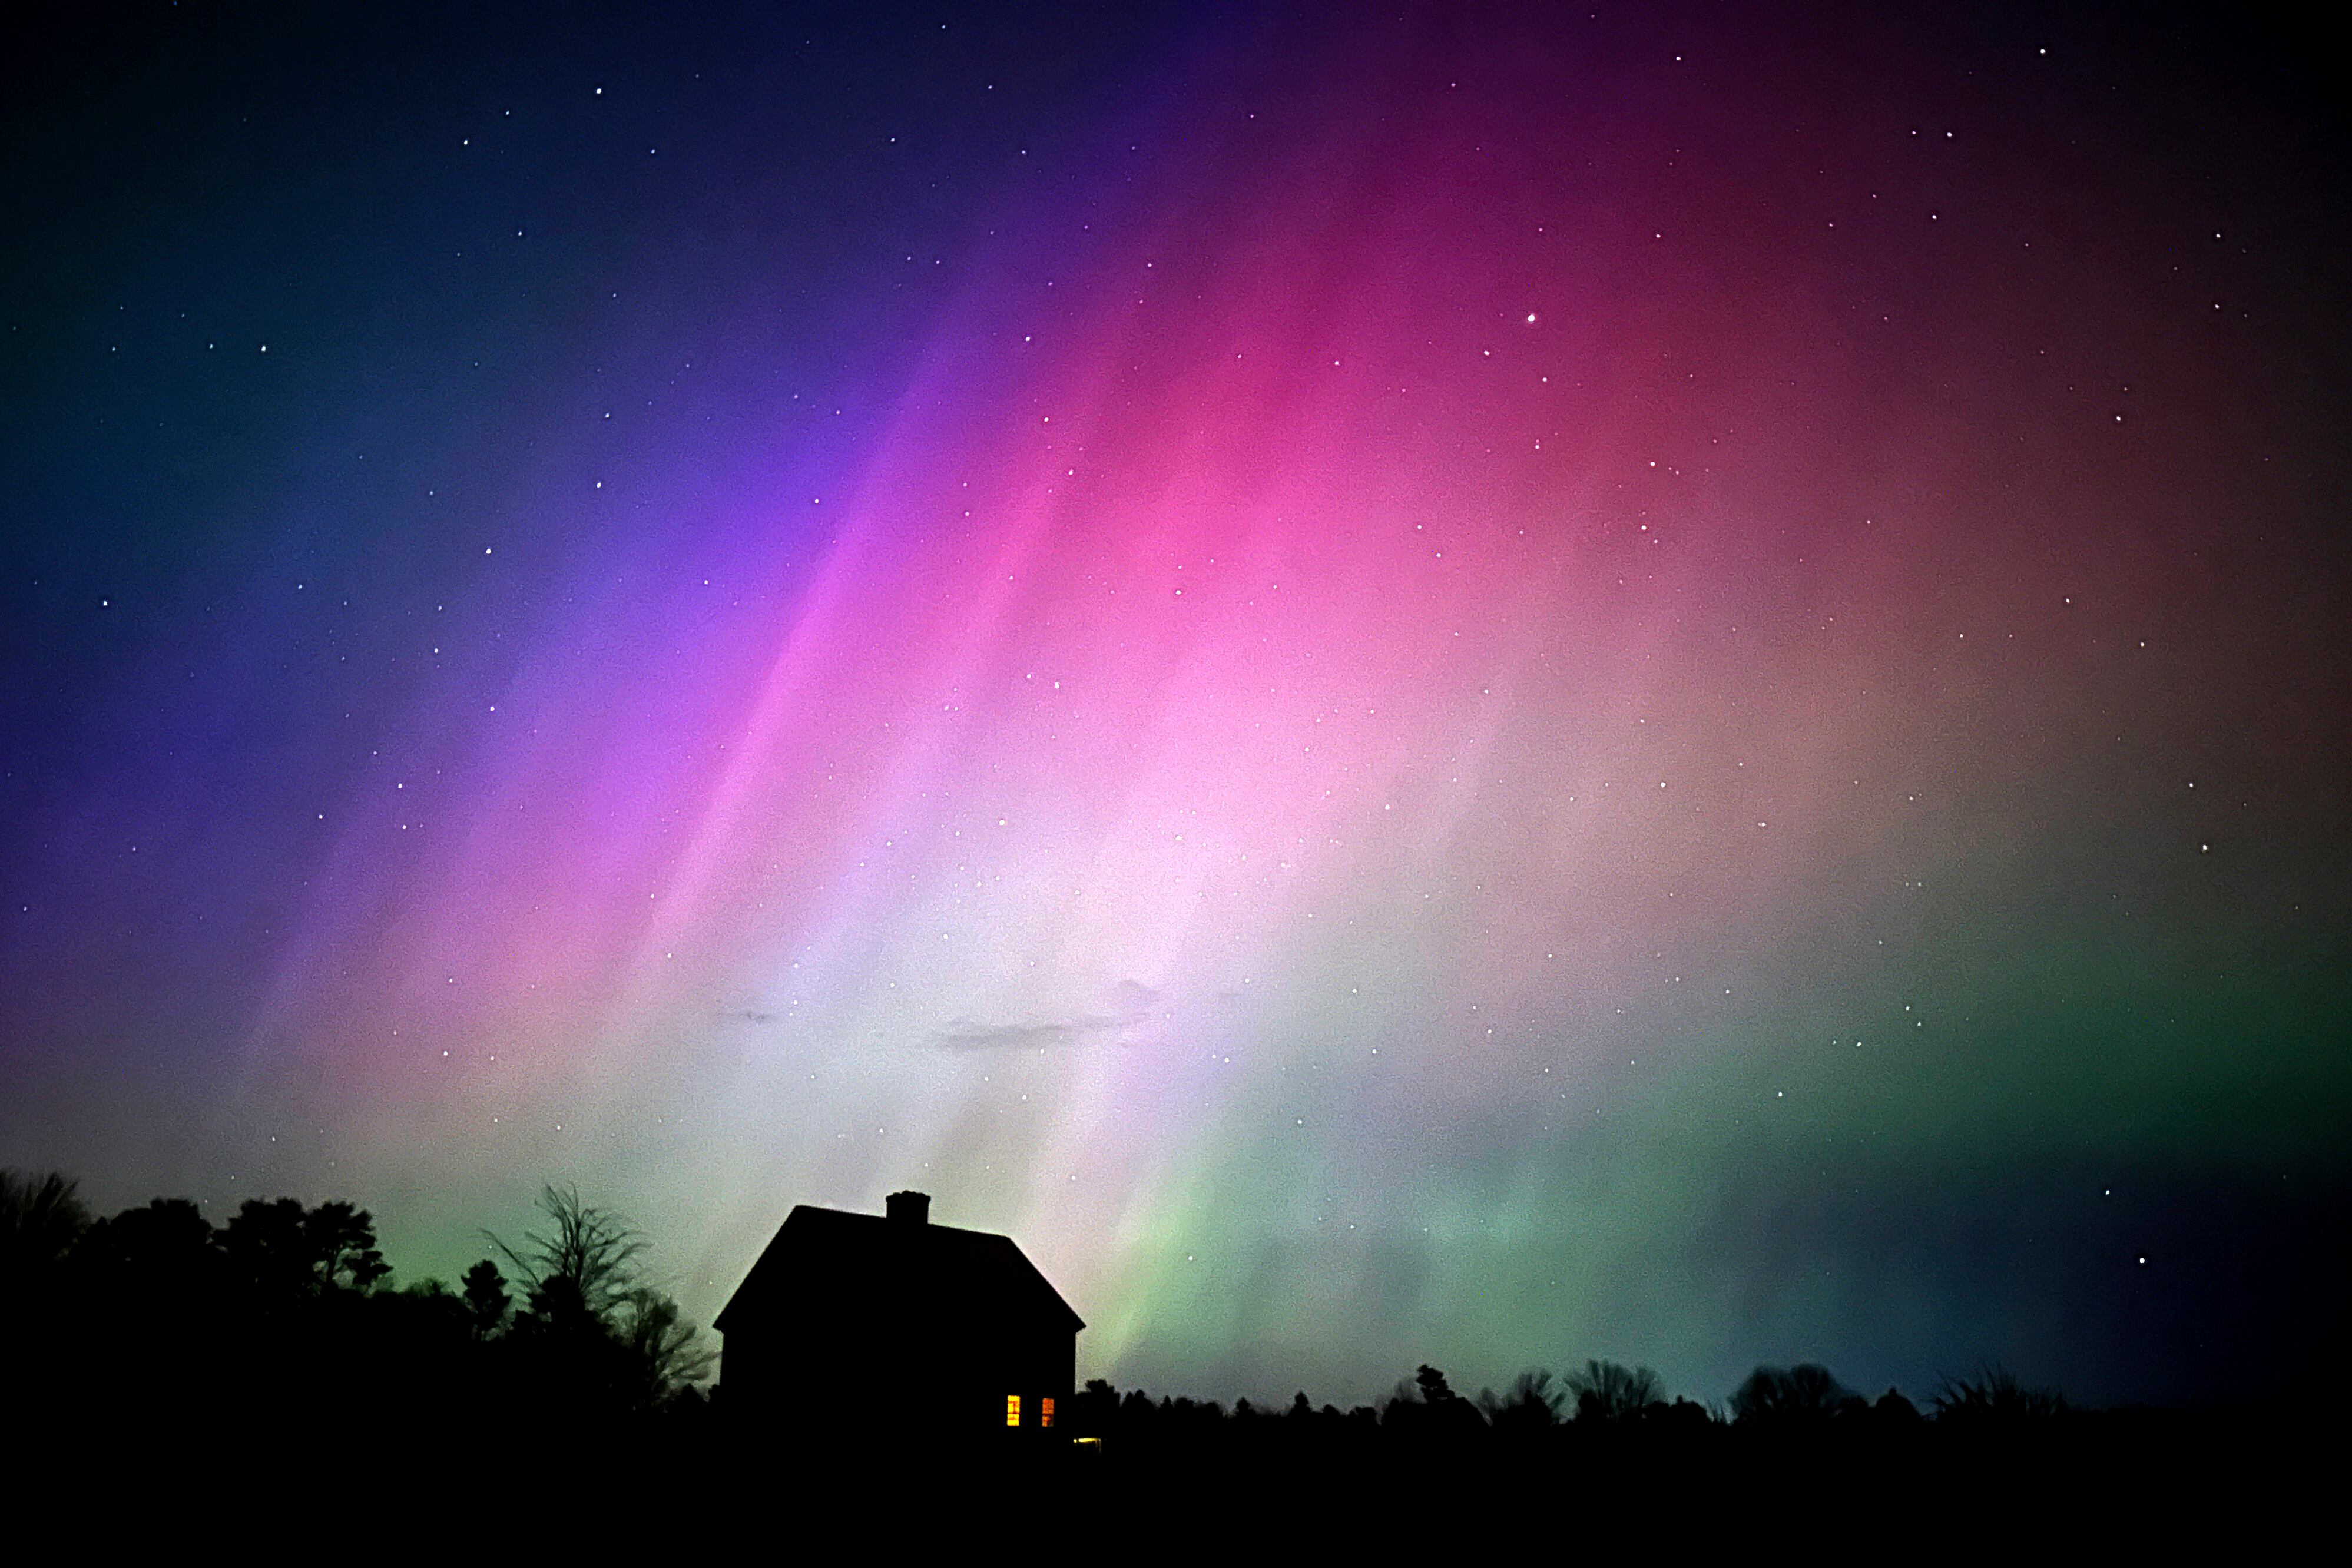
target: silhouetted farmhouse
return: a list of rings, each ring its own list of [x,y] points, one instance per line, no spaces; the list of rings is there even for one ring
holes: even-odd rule
[[[1068,1411],[1081,1320],[1009,1237],[930,1224],[926,1194],[890,1194],[885,1218],[805,1206],[795,1207],[714,1322],[725,1337],[719,1399],[733,1417],[793,1442],[821,1441],[852,1429],[1008,1441],[1045,1437]]]

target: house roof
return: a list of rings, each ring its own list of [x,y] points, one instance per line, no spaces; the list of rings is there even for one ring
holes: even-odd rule
[[[796,1205],[713,1323],[723,1333],[739,1308],[762,1314],[766,1303],[823,1298],[837,1310],[864,1311],[948,1301],[968,1312],[975,1309],[1058,1321],[1072,1333],[1085,1327],[1083,1321],[1008,1236],[892,1218]]]

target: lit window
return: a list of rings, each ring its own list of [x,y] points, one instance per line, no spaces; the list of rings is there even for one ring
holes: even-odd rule
[[[1055,1423],[1055,1399],[1051,1396],[1043,1396],[1040,1402],[1040,1418],[1039,1425],[1043,1427],[1052,1427]]]
[[[1005,1425],[1015,1428],[1021,1425],[1021,1396],[1016,1394],[1006,1396]]]

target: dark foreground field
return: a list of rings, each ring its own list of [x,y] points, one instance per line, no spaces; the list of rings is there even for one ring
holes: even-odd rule
[[[782,1560],[848,1551],[890,1561],[1017,1558],[1220,1559],[1236,1554],[1552,1560],[1632,1550],[1674,1556],[1966,1559],[2203,1555],[2267,1561],[2336,1503],[2342,1471],[2334,1433],[2263,1410],[2074,1412],[2031,1430],[1769,1431],[1723,1425],[1675,1434],[1557,1430],[1531,1439],[1321,1444],[1269,1434],[1210,1441],[1033,1445],[1024,1450],[928,1441],[911,1432],[751,1429],[711,1414],[600,1426],[562,1425],[512,1407],[434,1414],[394,1409],[210,1424],[194,1413],[11,1432],[24,1442],[6,1485],[11,1520],[76,1519],[100,1542],[164,1526],[188,1542],[333,1542],[327,1549],[478,1553],[751,1549]]]

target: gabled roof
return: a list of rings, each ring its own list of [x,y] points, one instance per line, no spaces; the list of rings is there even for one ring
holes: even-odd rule
[[[763,1301],[822,1301],[835,1310],[863,1312],[908,1309],[919,1303],[955,1302],[959,1309],[1041,1318],[1076,1333],[1086,1325],[1009,1237],[912,1220],[796,1205],[715,1321],[714,1326],[726,1333],[730,1314],[740,1308],[761,1313]]]

